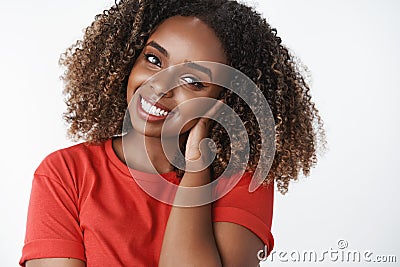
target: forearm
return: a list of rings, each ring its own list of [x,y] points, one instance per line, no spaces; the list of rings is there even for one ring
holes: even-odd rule
[[[161,252],[159,266],[221,266],[221,262],[214,236],[212,224],[211,208],[211,204],[195,207],[180,207],[172,206],[165,232]],[[210,182],[210,174],[208,168],[202,171],[194,173],[186,172],[181,181],[180,186],[191,187],[201,186]],[[179,189],[176,194],[175,199],[181,197]]]

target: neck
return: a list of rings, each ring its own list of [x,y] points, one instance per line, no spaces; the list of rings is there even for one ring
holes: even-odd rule
[[[123,142],[121,138],[115,141],[115,152],[122,161],[130,167],[139,171],[151,173],[166,173],[171,171],[175,168],[171,163],[179,149],[176,143],[176,138],[163,138],[161,143],[161,137],[152,137],[141,134],[132,129],[130,132],[123,137]],[[182,146],[187,136],[186,134],[179,136],[179,147]]]

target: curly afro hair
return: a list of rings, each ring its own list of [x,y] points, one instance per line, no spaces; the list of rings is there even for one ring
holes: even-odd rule
[[[216,34],[223,45],[230,66],[242,72],[256,84],[267,100],[275,121],[275,137],[276,149],[271,168],[264,182],[268,183],[275,180],[279,191],[283,194],[287,192],[290,180],[297,179],[301,171],[305,176],[309,176],[310,170],[317,162],[316,150],[325,146],[325,134],[322,121],[314,104],[311,99],[309,87],[299,65],[284,46],[276,30],[270,26],[262,16],[250,7],[232,0],[192,0],[188,1],[176,0],[161,1],[153,0],[121,0],[104,12],[96,16],[94,21],[85,31],[83,39],[78,41],[66,50],[60,57],[60,65],[67,67],[62,77],[64,82],[67,108],[64,117],[69,125],[69,136],[75,140],[83,139],[91,143],[99,143],[114,136],[123,135],[122,128],[127,105],[126,96],[127,81],[131,70],[153,29],[164,20],[173,16],[195,16],[205,22]],[[244,123],[250,143],[250,156],[245,170],[253,173],[258,164],[268,164],[262,161],[261,138],[259,123],[269,123],[265,121],[257,122],[253,113],[239,96],[226,89],[222,97],[227,105],[232,108]],[[233,139],[229,139],[227,132],[233,129],[224,129],[219,123],[213,123],[210,135],[216,145],[216,155],[211,168],[213,175],[217,178],[226,168],[230,159],[240,158],[244,155],[231,155],[230,145],[240,147],[241,133],[237,133]],[[182,176],[184,171],[176,169],[178,176]],[[224,118],[228,123],[231,118]]]

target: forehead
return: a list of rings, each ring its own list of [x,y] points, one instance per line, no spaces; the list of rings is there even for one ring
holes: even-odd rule
[[[198,18],[192,17],[175,16],[167,19],[157,26],[155,30],[151,35],[147,43],[154,41],[164,48],[168,52],[170,63],[174,65],[188,61],[211,61],[226,64],[226,58],[222,44],[212,29],[208,25]]]

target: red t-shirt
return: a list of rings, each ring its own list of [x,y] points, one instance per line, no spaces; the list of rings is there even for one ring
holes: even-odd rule
[[[142,190],[132,177],[131,172],[135,175],[144,177],[149,174],[130,169],[118,159],[112,147],[112,140],[110,139],[99,145],[89,145],[84,143],[54,152],[45,158],[35,172],[33,181],[28,213],[26,235],[20,265],[24,266],[25,261],[37,258],[75,258],[86,261],[87,267],[108,266],[157,266],[165,229],[171,206],[155,199]],[[273,185],[260,187],[253,193],[248,193],[248,187],[251,177],[246,172],[236,186],[226,195],[212,204],[213,221],[232,222],[246,227],[257,235],[271,251],[273,247],[273,237],[270,231],[271,227],[273,206]],[[173,171],[161,175],[172,183],[179,184],[179,179]]]

